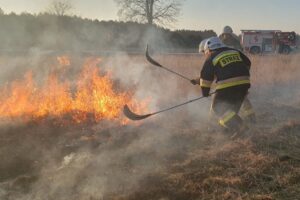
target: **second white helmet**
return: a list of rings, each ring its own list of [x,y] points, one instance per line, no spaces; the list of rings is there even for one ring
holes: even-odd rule
[[[209,50],[214,50],[225,47],[227,46],[224,44],[223,43],[220,39],[219,37],[210,37],[212,38],[208,38],[204,46],[204,50],[205,52]]]
[[[206,43],[208,39],[204,39],[204,41],[203,39],[199,45],[199,53],[204,53],[205,52],[204,49]]]

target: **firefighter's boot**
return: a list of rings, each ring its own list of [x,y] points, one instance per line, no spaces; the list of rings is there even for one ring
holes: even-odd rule
[[[232,140],[241,139],[247,137],[249,130],[250,130],[248,126],[244,123],[239,127],[239,129],[234,132],[230,137]]]
[[[220,125],[224,127],[225,128],[223,132],[224,134],[236,137],[239,135],[240,135],[247,129],[245,123],[244,125],[243,121],[237,113],[233,111],[227,111],[220,119],[219,121]]]

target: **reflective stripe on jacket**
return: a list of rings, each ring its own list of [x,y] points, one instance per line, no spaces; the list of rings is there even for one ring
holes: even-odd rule
[[[222,89],[234,86],[245,84],[250,84],[250,77],[248,76],[238,76],[240,77],[231,78],[221,81],[217,82],[217,84],[216,89],[219,90],[217,89]]]

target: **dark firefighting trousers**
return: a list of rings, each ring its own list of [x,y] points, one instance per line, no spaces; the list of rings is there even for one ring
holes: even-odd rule
[[[242,84],[244,85],[240,85],[226,88],[218,90],[214,96],[211,109],[214,113],[218,119],[219,124],[223,127],[228,131],[233,132],[238,131],[243,125],[243,120],[238,114],[246,96],[247,96],[248,92],[249,87],[250,89],[250,84]]]

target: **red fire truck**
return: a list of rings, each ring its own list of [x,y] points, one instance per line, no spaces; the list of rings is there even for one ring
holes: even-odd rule
[[[241,30],[242,34],[241,43],[244,49],[244,51],[254,54],[272,53],[289,54],[292,50],[292,49],[296,48],[297,43],[296,42],[296,33],[294,32],[283,32],[279,30]]]

